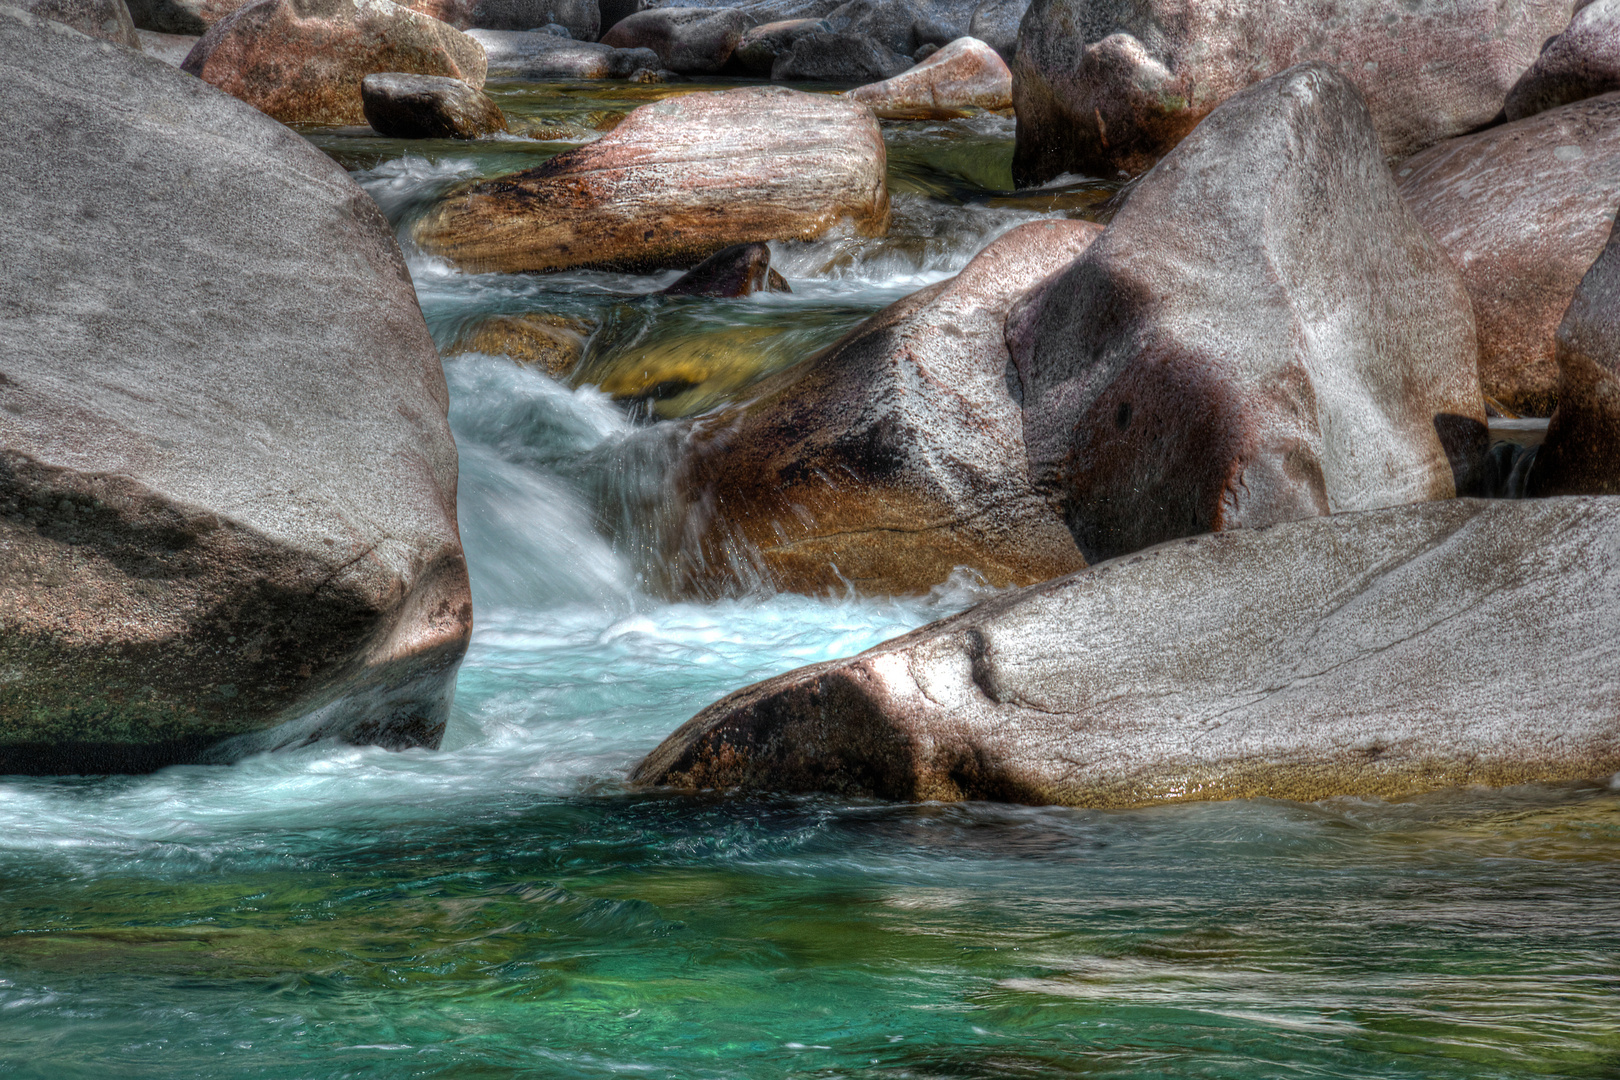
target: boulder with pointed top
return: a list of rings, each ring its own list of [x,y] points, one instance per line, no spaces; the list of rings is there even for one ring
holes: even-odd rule
[[[662,291],[666,295],[706,296],[720,298],[738,298],[760,291],[791,292],[790,288],[783,277],[770,267],[770,250],[767,244],[755,242],[725,248],[706,259]]]

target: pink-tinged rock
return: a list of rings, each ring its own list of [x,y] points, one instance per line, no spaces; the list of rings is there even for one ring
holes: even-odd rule
[[[1400,200],[1361,94],[1346,78],[1323,64],[1306,63],[1230,97],[1137,184],[1104,233],[1071,268],[1009,317],[1008,335],[1025,394],[1025,436],[1035,481],[1063,514],[1088,561],[1112,557],[1181,536],[1454,496],[1486,446],[1470,301],[1454,266]]]
[[[829,96],[765,86],[677,96],[639,107],[600,140],[561,155],[532,170],[479,182],[450,193],[416,225],[418,245],[474,271],[544,271],[576,266],[651,268],[691,266],[728,245],[776,239],[811,239],[844,224],[863,235],[883,235],[889,222],[885,151],[877,122],[866,106]]]
[[[1398,159],[1492,121],[1513,84],[1532,63],[1544,41],[1564,28],[1573,6],[1570,0],[1420,0],[1396,5],[1384,0],[1307,0],[1295,3],[1206,3],[1189,0],[1034,0],[1023,20],[1014,67],[1014,102],[1019,121],[1013,174],[1020,185],[1044,183],[1065,172],[1104,177],[1141,173],[1178,142],[1221,101],[1247,86],[1297,63],[1315,59],[1337,67],[1364,92],[1386,158]]]
[[[656,8],[635,13],[613,25],[601,38],[601,43],[620,49],[649,48],[657,54],[663,67],[680,74],[714,74],[724,67],[741,40],[749,21],[740,11],[726,8]]]
[[[959,116],[968,109],[997,110],[1011,108],[1012,79],[1010,70],[995,50],[979,40],[968,37],[951,42],[911,69],[886,81],[862,86],[845,95],[868,105],[878,116],[886,118],[919,118]]]
[[[1508,120],[1516,120],[1575,101],[1620,90],[1620,0],[1591,0],[1575,14],[1566,30],[1547,44],[1528,71],[1518,80],[1507,97],[1504,111]]]
[[[284,123],[365,124],[360,83],[367,74],[390,72],[445,76],[481,88],[487,71],[483,46],[443,22],[386,0],[255,0],[211,26],[181,67]]]
[[[1558,398],[1554,335],[1582,277],[1602,249],[1620,198],[1620,97],[1619,93],[1584,100],[1436,146],[1396,166],[1399,187],[1413,213],[1450,255],[1467,285],[1477,321],[1480,377],[1485,393],[1516,412],[1549,416]]]

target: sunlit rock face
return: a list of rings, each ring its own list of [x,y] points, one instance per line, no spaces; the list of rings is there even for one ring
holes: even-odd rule
[[[140,55],[0,6],[0,107],[13,131],[0,145],[6,271],[0,281],[0,773],[130,771],[331,735],[392,746],[437,745],[471,624],[467,576],[455,521],[456,454],[445,420],[445,379],[390,228],[374,203],[337,166],[290,130],[199,81]]]
[[[1034,481],[1065,517],[1087,559],[1108,558],[1179,536],[1452,496],[1485,448],[1484,408],[1478,384],[1472,313],[1457,271],[1402,203],[1361,97],[1354,85],[1325,65],[1307,63],[1231,97],[1136,186],[1101,238],[1062,276],[1013,312],[1007,332],[1024,393],[1024,432]]]
[[[1011,108],[1011,73],[999,55],[985,43],[973,38],[961,38],[948,44],[911,69],[883,82],[863,86],[847,93],[850,98],[867,104],[880,117],[904,118],[953,117],[968,109],[997,110]]]
[[[885,152],[877,121],[865,106],[825,95],[813,95],[778,87],[749,88],[679,96],[639,107],[602,139],[558,156],[532,170],[473,184],[452,193],[417,224],[414,238],[425,249],[473,271],[542,271],[579,265],[633,269],[691,266],[728,245],[777,239],[812,239],[842,225],[864,235],[882,235],[890,221]]]
[[[1553,337],[1582,277],[1603,247],[1620,198],[1620,92],[1567,105],[1438,145],[1395,166],[1398,185],[1411,210],[1458,266],[1469,292],[1477,319],[1480,376],[1485,393],[1516,412],[1549,416],[1557,400],[1558,370]]]
[[[804,668],[739,691],[695,716],[636,768],[637,781],[683,787],[835,792],[901,799],[980,799],[1118,807],[1185,800],[1260,797],[1312,800],[1339,794],[1395,796],[1456,785],[1606,778],[1620,769],[1620,722],[1612,693],[1620,668],[1614,611],[1620,600],[1620,499],[1562,499],[1541,501],[1450,500],[1180,540],[1000,598],[847,659]]]
[[[1534,63],[1516,83],[1507,97],[1504,109],[1507,120],[1516,120],[1572,102],[1620,90],[1620,0],[1587,0],[1578,10],[1565,30],[1546,44]]]
[[[1544,41],[1564,28],[1573,6],[1570,0],[1529,0],[1502,5],[1493,0],[1425,0],[1395,5],[1379,0],[1314,0],[1306,3],[1234,5],[1174,0],[1034,0],[1021,25],[1014,74],[1019,127],[1014,172],[1019,184],[1041,184],[1065,172],[1104,177],[1140,173],[1152,165],[1225,98],[1262,79],[1308,59],[1333,65],[1356,83],[1365,96],[1386,157],[1399,158],[1486,124],[1499,113],[1509,89],[1535,59]]]

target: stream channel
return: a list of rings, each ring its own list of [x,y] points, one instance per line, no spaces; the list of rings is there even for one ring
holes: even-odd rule
[[[942,123],[885,123],[896,224],[887,239],[774,246],[774,261],[794,292],[732,300],[649,297],[677,274],[466,275],[417,254],[410,261],[424,313],[442,349],[482,314],[545,311],[598,325],[577,386],[495,356],[447,355],[452,421],[461,454],[460,511],[478,618],[444,748],[436,753],[320,745],[217,767],[176,767],[145,777],[0,780],[0,1076],[39,1078],[666,1078],[1423,1077],[1620,1077],[1620,790],[1571,787],[1441,793],[1407,801],[1231,802],[1112,812],[987,805],[902,806],[820,797],[741,798],[628,791],[622,779],[637,760],[698,709],[746,683],[813,661],[851,654],[983,597],[965,575],[920,598],[740,594],[702,602],[661,599],[630,531],[613,541],[595,525],[605,490],[633,509],[637,485],[658,482],[656,415],[699,411],[746,393],[747,378],[800,361],[891,301],[954,272],[1001,231],[1045,215],[1098,213],[1111,192],[1096,183],[1011,195],[1012,119],[989,115]],[[351,129],[307,132],[352,172],[400,227],[451,183],[532,166],[646,99],[699,86],[492,84],[501,107],[558,138],[402,143]],[[601,389],[637,349],[720,374],[675,393],[618,402]]]

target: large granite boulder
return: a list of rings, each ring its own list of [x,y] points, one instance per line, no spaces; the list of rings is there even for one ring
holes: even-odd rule
[[[473,271],[541,271],[577,266],[652,268],[692,265],[731,244],[778,239],[812,239],[846,222],[862,235],[882,235],[889,221],[885,150],[877,122],[866,106],[827,96],[762,86],[673,97],[637,108],[602,139],[556,157],[532,170],[472,184],[451,193],[414,226],[416,243]]]
[[[1385,0],[1320,0],[1283,4],[1200,4],[1177,0],[1033,0],[1021,25],[1014,77],[1018,130],[1013,174],[1020,185],[1044,183],[1064,173],[1109,177],[1145,171],[1229,95],[1292,65],[1314,59],[1335,65],[1362,88],[1387,158],[1403,158],[1439,141],[1483,126],[1499,113],[1508,90],[1535,59],[1542,43],[1566,25],[1572,0],[1418,0],[1393,6]]]
[[[663,68],[682,74],[713,74],[722,70],[741,40],[748,23],[740,12],[725,8],[661,8],[642,11],[623,19],[602,35],[601,43],[623,49],[646,48],[655,51]]]
[[[250,104],[283,123],[365,124],[360,82],[369,73],[394,72],[446,76],[481,88],[487,64],[481,44],[440,21],[386,0],[255,0],[212,25],[183,63],[182,69]]]
[[[1101,230],[1088,222],[1056,221],[1024,225],[991,244],[954,278],[919,291],[880,312],[823,354],[754,388],[751,403],[697,425],[676,482],[690,510],[681,529],[680,585],[700,593],[723,592],[757,576],[779,588],[812,593],[852,585],[869,593],[925,592],[960,566],[972,567],[995,585],[1031,583],[1084,565],[1064,524],[1032,487],[1001,326],[1013,301],[1077,257]]]
[[[381,135],[396,138],[438,138],[471,139],[508,130],[507,123],[501,111],[487,95],[459,80],[442,77],[396,73],[366,75],[362,82],[362,99],[366,121]]]
[[[848,92],[846,96],[868,105],[878,116],[886,118],[921,118],[958,116],[968,109],[997,110],[1011,108],[1011,73],[999,55],[985,43],[966,36],[950,43],[907,71],[882,82],[867,85]]]
[[[769,74],[773,81],[825,82],[839,84],[864,84],[890,79],[913,66],[909,57],[889,50],[874,39],[864,35],[819,32],[796,37],[786,51],[779,54]]]
[[[457,469],[442,372],[391,228],[370,198],[335,164],[292,131],[205,84],[143,56],[0,6],[0,110],[11,126],[0,146],[0,242],[7,255],[0,287],[0,665],[0,773],[136,770],[330,736],[397,746],[437,745],[470,626],[469,586],[454,515]]]
[[[1136,186],[1105,232],[1065,274],[1011,316],[1007,330],[1024,391],[1026,441],[1036,482],[1061,510],[1088,560],[1107,558],[1180,536],[1453,496],[1487,446],[1470,305],[1456,269],[1405,207],[1385,163],[1361,93],[1337,71],[1315,62],[1290,69],[1228,99]]]
[[[16,0],[22,8],[39,17],[62,23],[90,36],[113,42],[137,50],[141,49],[136,25],[124,0]]]
[[[650,49],[619,49],[599,43],[579,41],[543,33],[483,30],[475,29],[466,34],[485,48],[489,77],[536,81],[559,79],[626,79],[639,70],[656,70],[661,61]]]
[[[1603,247],[1620,198],[1620,93],[1588,99],[1437,145],[1396,167],[1397,183],[1413,213],[1457,264],[1472,299],[1479,336],[1479,374],[1485,393],[1516,412],[1547,417],[1556,403],[1558,379],[1554,335],[1581,279]]]
[[[1504,109],[1506,118],[1511,121],[1582,99],[1620,90],[1620,0],[1587,0],[1577,11],[1567,28],[1545,46],[1533,64],[1515,84],[1507,97]]]
[[[848,659],[806,667],[737,692],[694,717],[637,767],[635,781],[683,787],[832,792],[912,800],[981,799],[1110,807],[1248,797],[1311,800],[1346,794],[1394,797],[1450,786],[1607,779],[1620,769],[1620,715],[1613,688],[1620,682],[1620,499],[1458,500],[1359,513],[1177,541],[994,600]]]

